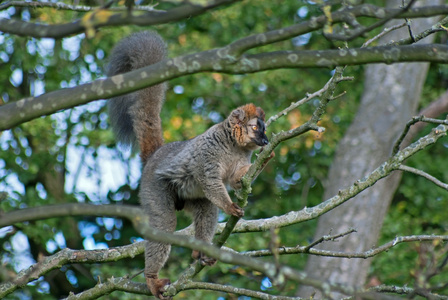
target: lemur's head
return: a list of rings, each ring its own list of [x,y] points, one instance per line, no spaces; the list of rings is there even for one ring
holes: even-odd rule
[[[256,107],[254,104],[250,103],[233,110],[229,117],[232,128],[232,135],[239,146],[252,150],[259,148],[268,144],[268,139],[265,133],[265,113],[260,107]]]

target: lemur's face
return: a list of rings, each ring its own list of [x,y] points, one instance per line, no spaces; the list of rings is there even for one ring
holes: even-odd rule
[[[269,142],[265,132],[266,131],[264,122],[259,118],[253,118],[247,123],[246,128],[247,135],[250,140],[250,143],[254,143],[256,145],[261,147],[267,145]]]

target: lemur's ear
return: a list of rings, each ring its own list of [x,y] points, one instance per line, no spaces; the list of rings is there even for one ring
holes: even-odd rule
[[[240,107],[232,111],[231,116],[231,121],[233,125],[239,125],[244,124],[247,120],[245,111]]]
[[[256,109],[256,113],[257,117],[263,121],[264,123],[265,119],[265,113],[261,107],[257,107]]]

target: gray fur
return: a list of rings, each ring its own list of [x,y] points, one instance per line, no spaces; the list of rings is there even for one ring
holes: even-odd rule
[[[211,243],[217,225],[218,207],[228,214],[241,216],[244,212],[232,202],[226,188],[235,186],[250,165],[250,158],[255,146],[244,148],[239,146],[234,139],[230,120],[226,119],[225,121],[212,127],[204,133],[190,140],[166,144],[159,148],[150,158],[144,168],[141,180],[140,195],[141,204],[150,217],[151,225],[161,230],[173,232],[175,228],[175,208],[184,208],[193,214],[195,230],[195,237]],[[153,241],[148,241],[146,255],[146,275],[151,276],[157,273],[168,257],[169,246]],[[246,170],[241,174],[241,169]]]

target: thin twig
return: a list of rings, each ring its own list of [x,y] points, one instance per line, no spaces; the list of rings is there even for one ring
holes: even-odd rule
[[[374,37],[365,42],[362,46],[363,47],[361,48],[366,47],[383,36],[393,31],[403,27],[407,25],[406,24],[404,21],[404,23],[393,26],[388,28],[384,28],[383,31]]]
[[[436,119],[432,118],[428,118],[422,115],[420,116],[416,116],[412,117],[412,119],[407,122],[403,131],[399,138],[397,140],[393,148],[393,150],[392,154],[394,155],[400,150],[400,146],[402,142],[407,134],[411,126],[417,123],[418,122],[425,122],[435,124],[441,124],[448,125],[448,119],[444,120]]]
[[[437,100],[433,101],[427,106],[421,109],[417,115],[423,115],[430,118],[435,118],[447,113],[448,113],[448,91],[445,91]],[[428,123],[420,122],[410,128],[404,139],[401,143],[401,148],[406,147],[410,144],[415,137]]]
[[[313,242],[309,245],[304,248],[305,252],[307,252],[313,247],[317,245],[326,241],[333,241],[341,237],[343,237],[357,231],[356,230],[352,228],[347,231],[336,235],[330,235],[324,236]]]
[[[440,187],[448,191],[448,184],[447,184],[443,182],[431,175],[421,170],[413,168],[408,166],[402,165],[400,165],[398,169],[399,170],[409,172],[423,177],[427,179],[435,184]]]
[[[389,21],[393,19],[398,17],[409,10],[413,4],[416,0],[411,0],[406,6],[399,10],[393,13],[379,21],[367,27],[365,27],[361,29],[356,29],[351,31],[349,35],[343,34],[324,34],[327,38],[332,40],[351,41],[358,37],[363,35],[370,31],[383,25]]]
[[[446,33],[446,29],[444,26],[448,24],[448,17],[445,17],[430,28],[416,35],[413,35],[413,37],[404,38],[398,41],[391,41],[383,45],[386,45],[384,46],[393,45],[405,45],[415,43],[432,34],[441,31],[445,31]]]
[[[266,123],[266,127],[267,127],[273,122],[277,121],[280,117],[285,116],[291,111],[299,106],[304,104],[317,97],[320,97],[324,92],[328,90],[333,79],[332,77],[325,85],[323,88],[313,93],[309,94],[308,93],[305,97],[301,99],[296,102],[291,103],[291,105],[280,112],[272,116],[268,119]],[[338,83],[342,81],[351,81],[355,78],[351,77],[342,77],[336,82]],[[336,98],[338,97],[334,97],[333,100]]]
[[[412,31],[411,24],[411,20],[407,18],[405,18],[405,21],[408,29],[409,35],[413,43],[417,42],[416,41],[414,35]],[[405,7],[405,0],[402,0],[402,7]]]
[[[402,142],[407,134],[411,126],[420,121],[424,118],[423,114],[422,116],[416,116],[412,117],[412,119],[407,122],[403,131],[399,138],[397,140],[393,148],[392,154],[396,154],[400,149],[400,146]]]

